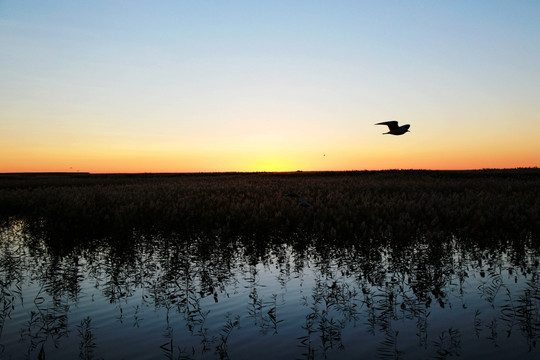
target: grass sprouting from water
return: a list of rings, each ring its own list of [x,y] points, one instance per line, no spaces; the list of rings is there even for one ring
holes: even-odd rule
[[[411,239],[421,234],[455,233],[461,237],[481,238],[488,241],[492,237],[521,237],[531,232],[535,240],[540,232],[540,171],[533,169],[526,171],[517,169],[505,171],[442,172],[438,171],[405,171],[273,174],[269,173],[237,174],[89,175],[50,175],[46,176],[0,175],[0,219],[21,218],[34,226],[36,231],[44,231],[59,237],[92,237],[110,234],[130,234],[134,231],[190,233],[204,233],[222,237],[244,235],[286,235],[303,233],[340,241],[367,241],[371,238]],[[283,195],[291,193],[299,194],[312,204],[312,208],[301,207],[297,200]]]

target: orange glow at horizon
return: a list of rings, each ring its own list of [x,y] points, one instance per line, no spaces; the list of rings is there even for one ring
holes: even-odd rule
[[[192,151],[188,149],[148,149],[124,148],[111,151],[88,150],[83,148],[67,151],[60,149],[41,149],[37,152],[30,150],[12,148],[0,154],[0,172],[73,172],[77,171],[95,173],[192,172],[255,172],[322,171],[372,170],[393,169],[421,169],[450,170],[496,168],[534,167],[540,165],[538,156],[539,150],[537,146],[529,146],[519,150],[502,149],[498,152],[481,148],[465,149],[460,153],[446,149],[410,147],[403,151],[396,147],[374,153],[365,148],[347,149],[342,146],[327,146],[326,149],[312,149],[312,151],[275,151],[253,151],[235,148],[222,150]]]

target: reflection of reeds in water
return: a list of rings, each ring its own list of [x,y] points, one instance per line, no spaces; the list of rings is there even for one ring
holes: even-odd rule
[[[461,353],[461,340],[462,336],[459,330],[450,328],[450,329],[441,332],[436,340],[434,340],[434,344],[436,348],[436,352],[437,354],[435,358],[440,359],[445,359],[449,357],[460,357]]]
[[[76,303],[83,294],[81,282],[95,284],[96,288],[125,326],[139,325],[144,332],[148,311],[164,313],[160,329],[162,337],[152,351],[170,358],[227,358],[236,337],[248,331],[260,337],[280,336],[296,325],[297,357],[309,359],[341,356],[352,346],[344,335],[348,331],[361,331],[373,344],[373,354],[386,358],[411,358],[411,346],[405,343],[403,323],[410,325],[412,337],[416,334],[419,348],[430,358],[450,358],[464,355],[461,349],[469,334],[495,346],[504,346],[507,335],[518,342],[525,339],[529,351],[534,351],[540,334],[539,315],[538,249],[529,236],[516,243],[493,239],[489,242],[473,242],[447,234],[420,236],[410,243],[371,238],[369,244],[331,245],[323,238],[303,238],[299,235],[287,239],[238,237],[138,236],[79,241],[73,240],[70,246],[62,248],[47,236],[38,239],[30,233],[15,239],[0,236],[0,277],[6,318],[11,314],[7,304],[19,311],[23,302],[19,279],[33,278],[42,290],[24,303],[29,310],[20,338],[28,349],[28,357],[35,357],[43,344],[47,354],[71,332],[79,333],[81,356],[96,354],[105,338],[100,335],[99,343],[92,337],[101,326],[93,320],[70,329],[68,303]],[[457,308],[471,320],[464,327],[446,326],[444,332],[431,314],[450,314]],[[238,288],[245,289],[245,302],[241,309],[221,316],[210,310],[214,304],[223,306],[229,295],[239,297]],[[303,312],[298,324],[291,324],[292,319],[283,317],[282,308],[296,305]],[[286,295],[296,290],[290,285],[296,281],[303,284],[303,303],[292,302]],[[262,269],[272,269],[278,285],[269,291]],[[475,309],[479,302],[488,305],[481,311]],[[302,282],[300,278],[309,276],[309,282]]]
[[[93,358],[93,353],[95,346],[96,348],[95,338],[91,324],[91,317],[85,317],[78,326],[78,334],[80,338],[79,351],[79,358],[82,360],[88,360]]]
[[[501,318],[506,324],[506,334],[509,338],[516,327],[524,336],[527,342],[530,352],[536,344],[536,340],[540,337],[540,283],[534,278],[527,282],[527,286],[519,296],[515,300],[511,295],[510,290],[507,289],[507,297],[506,304],[502,305]]]
[[[492,306],[500,290],[503,286],[502,280],[500,274],[496,273],[492,268],[487,275],[487,281],[482,281],[481,285],[478,287],[481,293],[481,296],[487,300]],[[481,271],[480,274],[483,278],[486,276],[484,271]]]
[[[474,321],[474,326],[475,334],[477,339],[480,338],[480,334],[482,329],[482,321],[480,317],[481,313],[480,310],[477,309],[475,312]]]
[[[69,332],[68,327],[68,316],[69,306],[66,300],[56,297],[57,294],[52,294],[52,299],[50,299],[48,294],[45,294],[42,287],[33,300],[35,310],[31,310],[29,314],[29,319],[24,325],[20,332],[20,337],[22,342],[29,340],[29,346],[27,352],[27,357],[40,346],[44,353],[43,347],[48,341],[52,341],[55,348],[59,347],[61,338],[67,336]]]
[[[24,302],[21,285],[23,276],[23,272],[21,268],[21,262],[23,261],[24,251],[23,247],[19,246],[13,234],[9,234],[9,229],[6,233],[7,241],[0,241],[0,341],[1,340],[5,322],[10,316],[17,303],[23,304]],[[13,225],[14,230],[20,227]],[[0,342],[0,349],[3,347],[1,342]]]
[[[403,352],[398,349],[397,342],[397,338],[400,331],[393,330],[389,328],[385,330],[385,336],[383,341],[381,342],[379,348],[378,346],[378,351],[380,358],[387,359],[402,359]]]
[[[236,315],[233,319],[231,313],[227,313],[226,316],[225,323],[219,332],[220,339],[216,347],[216,351],[217,350],[221,359],[228,359],[227,349],[227,345],[229,337],[234,329],[239,327],[240,316]]]
[[[283,320],[277,318],[277,295],[272,293],[272,301],[265,302],[263,298],[259,297],[257,288],[253,287],[249,293],[248,316],[253,319],[254,325],[260,327],[261,334],[266,335],[269,329],[273,329],[273,334],[278,334],[278,326]]]
[[[342,336],[342,331],[348,323],[355,321],[359,315],[357,301],[357,292],[347,283],[336,280],[329,283],[326,280],[319,277],[316,282],[310,298],[304,296],[303,305],[309,308],[309,312],[302,327],[306,334],[297,338],[299,345],[303,350],[302,357],[310,359],[320,352],[324,358],[331,349],[343,349]]]

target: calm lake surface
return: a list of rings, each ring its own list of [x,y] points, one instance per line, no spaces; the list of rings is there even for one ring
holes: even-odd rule
[[[38,358],[55,359],[215,359],[373,359],[377,358],[410,359],[539,359],[540,353],[537,343],[540,336],[540,310],[539,249],[532,247],[530,239],[479,246],[475,242],[450,236],[423,238],[397,246],[391,239],[365,241],[356,246],[333,246],[322,239],[233,239],[134,234],[128,238],[108,238],[84,241],[51,239],[28,232],[23,223],[14,223],[0,230],[0,359]]]

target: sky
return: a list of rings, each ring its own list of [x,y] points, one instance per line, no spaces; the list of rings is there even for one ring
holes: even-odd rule
[[[0,0],[0,172],[82,171],[95,173],[364,170],[397,169],[468,169],[530,167],[540,166],[540,1],[298,1],[50,1]],[[388,129],[375,123],[392,120],[411,125],[410,132],[400,136],[382,135]]]

